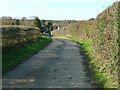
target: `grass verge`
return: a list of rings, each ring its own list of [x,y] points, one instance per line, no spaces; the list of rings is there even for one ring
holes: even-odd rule
[[[9,70],[11,69],[23,61],[39,51],[40,50],[44,48],[46,46],[52,41],[50,37],[42,36],[40,36],[40,38],[34,42],[23,44],[25,45],[19,46],[14,48],[9,51],[5,52],[2,53],[2,72],[4,73]]]
[[[115,82],[111,82],[106,78],[110,76],[103,74],[105,73],[101,73],[97,67],[99,66],[95,64],[95,60],[96,62],[95,57],[94,59],[92,55],[94,51],[92,49],[92,42],[90,41],[81,40],[75,37],[69,36],[65,36],[65,37],[70,39],[71,40],[72,40],[81,44],[82,53],[84,56],[84,63],[85,67],[87,70],[91,79],[91,83],[97,87],[100,88],[116,88],[116,86],[114,86],[111,84]]]

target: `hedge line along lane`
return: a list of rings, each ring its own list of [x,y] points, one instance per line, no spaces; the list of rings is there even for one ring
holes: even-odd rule
[[[27,60],[22,63],[12,70],[6,73],[3,77],[3,88],[92,88],[92,85],[88,82],[86,82],[90,79],[86,76],[84,69],[84,67],[82,63],[83,59],[81,58],[84,57],[80,55],[80,51],[79,47],[80,45],[75,42],[72,41],[64,38],[52,38],[53,40],[53,42],[45,48],[42,50],[41,50],[36,54]]]

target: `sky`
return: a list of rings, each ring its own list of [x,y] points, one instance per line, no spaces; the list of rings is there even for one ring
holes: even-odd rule
[[[30,18],[32,16],[37,16],[41,19],[52,20],[87,20],[91,18],[97,18],[95,17],[109,6],[113,4],[116,0],[0,0],[0,8],[1,14],[0,12],[0,17],[3,16],[11,16],[12,18],[25,17]]]

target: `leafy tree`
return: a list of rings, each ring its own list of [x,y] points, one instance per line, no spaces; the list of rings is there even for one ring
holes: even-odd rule
[[[22,17],[21,21],[21,25],[27,25],[28,23],[27,18],[26,17]]]
[[[42,25],[40,32],[43,34],[45,31],[45,27],[43,26]]]
[[[47,30],[46,27],[46,23],[45,25],[46,20],[41,20],[41,32],[42,34]]]
[[[53,26],[51,22],[48,22],[48,32],[50,36],[51,34],[52,29],[53,31]]]
[[[20,21],[17,19],[15,22],[16,25],[20,25]]]
[[[41,29],[41,22],[39,18],[37,16],[33,21],[33,26],[37,27]]]
[[[44,25],[45,25],[46,20],[41,20],[41,24]]]

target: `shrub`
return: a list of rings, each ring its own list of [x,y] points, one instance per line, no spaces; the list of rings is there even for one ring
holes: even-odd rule
[[[3,51],[5,51],[11,49],[12,47],[16,47],[18,45],[25,44],[23,43],[34,41],[39,37],[40,33],[39,29],[37,28],[25,26],[2,26],[2,45]]]

